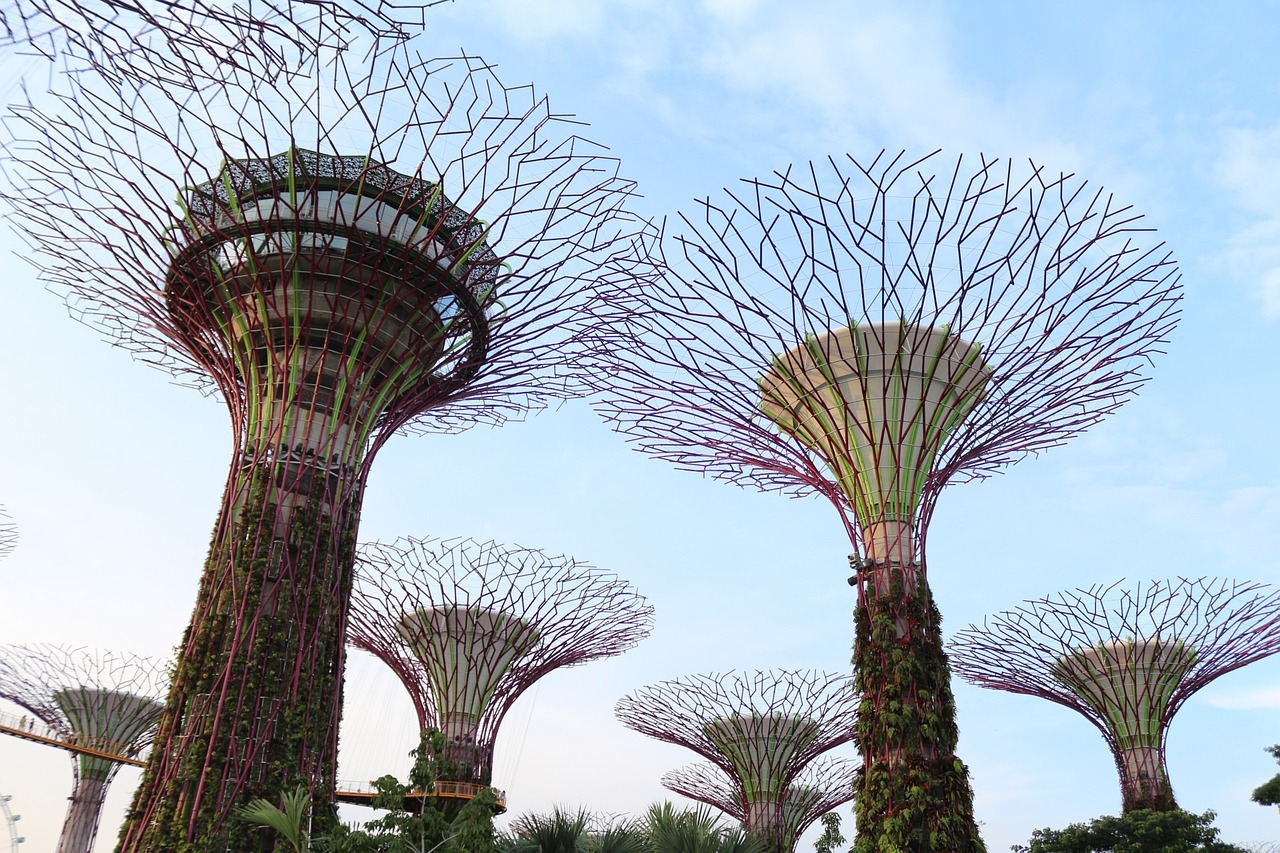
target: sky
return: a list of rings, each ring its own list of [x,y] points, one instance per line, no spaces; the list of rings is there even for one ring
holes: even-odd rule
[[[459,0],[430,10],[415,47],[427,54],[477,53],[496,64],[505,82],[533,81],[557,110],[577,114],[639,184],[642,215],[669,216],[734,182],[832,154],[872,155],[881,149],[1023,158],[1086,177],[1144,213],[1180,262],[1185,290],[1182,321],[1139,396],[1085,435],[984,482],[951,487],[940,496],[929,537],[929,575],[948,633],[1028,599],[1083,585],[1186,575],[1280,582],[1280,454],[1272,437],[1280,414],[1273,372],[1280,308],[1280,82],[1274,51],[1280,7],[1273,3],[1019,3],[696,0]],[[495,776],[514,814],[564,803],[610,814],[637,813],[667,795],[658,778],[697,757],[625,729],[611,714],[616,699],[653,681],[736,669],[848,669],[854,591],[846,585],[848,541],[830,504],[740,490],[643,458],[578,401],[501,428],[392,439],[373,464],[360,533],[366,542],[409,536],[469,536],[570,554],[629,578],[657,609],[653,636],[623,656],[549,674],[514,706],[498,742]],[[112,348],[40,285],[17,240],[5,233],[0,386],[0,500],[20,529],[18,548],[0,564],[0,644],[46,641],[167,655],[188,621],[232,446],[225,407]],[[961,758],[969,764],[983,836],[992,851],[1025,841],[1032,831],[1119,811],[1115,768],[1099,733],[1079,715],[1045,701],[956,684]],[[1263,748],[1280,740],[1280,660],[1267,660],[1223,677],[1192,697],[1171,724],[1167,755],[1177,800],[1190,811],[1214,810],[1227,841],[1249,843],[1280,840],[1280,814],[1249,801],[1249,792],[1280,769]],[[351,654],[338,776],[357,780],[406,771],[414,738],[409,698],[375,660]],[[67,754],[0,737],[0,793],[9,793],[29,852],[54,849],[72,779]],[[109,850],[139,772],[125,767],[113,787],[96,849]],[[0,75],[31,64],[9,54]]]

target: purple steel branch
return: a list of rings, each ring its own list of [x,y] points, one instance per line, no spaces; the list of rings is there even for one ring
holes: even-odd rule
[[[1171,789],[1166,792],[1168,803],[1154,803],[1125,754],[1135,749],[1134,734],[1120,717],[1137,715],[1142,726],[1154,729],[1153,780],[1162,775],[1167,789],[1164,756],[1167,727],[1186,699],[1218,677],[1280,652],[1280,591],[1262,583],[1205,578],[1155,581],[1126,588],[1123,580],[1033,600],[956,633],[947,647],[956,673],[977,686],[1044,698],[1079,712],[1101,731],[1115,757],[1121,777],[1125,808],[1173,807]],[[1127,706],[1108,709],[1104,694],[1089,701],[1089,686],[1070,663],[1085,652],[1136,643],[1163,647],[1167,653],[1155,655],[1147,672],[1119,674],[1134,681],[1131,695],[1120,691]],[[1123,664],[1122,655],[1110,655],[1102,663]]]
[[[537,550],[464,539],[401,539],[391,544],[370,544],[360,548],[356,587],[352,597],[348,644],[374,655],[389,666],[409,691],[422,730],[432,726],[467,742],[451,745],[451,751],[474,750],[474,780],[488,785],[494,741],[506,712],[524,691],[553,670],[623,653],[649,634],[654,610],[629,582],[570,557],[549,555]]]
[[[777,805],[782,817],[782,823],[774,832],[782,853],[792,853],[800,837],[820,816],[854,799],[857,761],[831,756],[820,756],[807,766],[798,780],[792,784]],[[737,774],[728,774],[714,764],[699,763],[665,773],[661,783],[673,792],[719,809],[746,826],[749,819],[748,796],[742,780]]]

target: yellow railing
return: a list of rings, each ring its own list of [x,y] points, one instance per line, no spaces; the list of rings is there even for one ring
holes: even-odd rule
[[[473,783],[449,781],[437,781],[433,793],[414,791],[407,794],[405,799],[423,799],[429,797],[445,797],[463,799],[471,799],[489,787]],[[337,797],[341,800],[372,800],[375,790],[372,783],[338,780],[337,785]],[[495,806],[499,814],[506,811],[506,792],[495,788],[496,798]]]
[[[133,748],[131,744],[115,741],[100,737],[91,737],[74,733],[65,735],[33,717],[21,717],[0,711],[0,732],[35,742],[42,743],[80,754],[88,755],[106,760],[140,767],[145,766],[145,760],[128,754]]]

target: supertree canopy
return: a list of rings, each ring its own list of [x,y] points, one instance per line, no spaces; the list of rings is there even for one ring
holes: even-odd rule
[[[925,570],[927,529],[940,490],[949,483],[984,477],[1027,455],[1061,443],[1117,408],[1142,385],[1142,370],[1175,324],[1179,291],[1175,265],[1132,210],[1074,176],[1011,161],[880,155],[864,162],[846,156],[797,166],[705,200],[669,228],[662,263],[620,271],[614,302],[632,316],[637,338],[631,347],[614,349],[602,370],[603,412],[639,449],[675,464],[743,485],[825,496],[836,506],[853,545],[858,599],[854,663],[862,695],[858,739],[864,764],[857,797],[858,849],[980,850],[967,772],[954,754],[957,734],[949,674]]]
[[[826,755],[817,758],[807,766],[798,780],[789,785],[773,807],[773,816],[781,815],[780,825],[768,828],[771,840],[782,853],[793,853],[801,836],[821,816],[853,799],[857,764],[849,759]],[[746,781],[736,773],[730,774],[713,764],[699,763],[665,773],[662,778],[663,785],[671,791],[718,808],[747,827],[758,808],[750,801]]]
[[[494,743],[507,710],[524,691],[553,670],[623,653],[650,633],[654,610],[629,582],[569,557],[489,542],[405,538],[390,544],[371,544],[360,548],[358,578],[351,609],[349,643],[385,661],[408,690],[422,729],[437,728],[447,737],[443,756],[450,781],[482,786],[491,783]]]
[[[1181,578],[1125,588],[1123,580],[1026,602],[955,634],[949,646],[957,674],[975,685],[1048,699],[1081,713],[1103,733],[1119,771],[1124,811],[1177,809],[1164,758],[1168,725],[1187,698],[1217,677],[1280,651],[1280,593],[1263,584],[1225,580]]]
[[[105,756],[137,757],[150,746],[163,705],[162,700],[168,686],[168,668],[163,662],[137,656],[44,644],[0,646],[0,698],[19,705],[55,732],[59,739],[76,747],[79,753],[73,756],[75,781],[66,818],[57,849],[58,853],[91,853],[99,826],[102,806],[120,763]]]
[[[729,777],[740,807],[728,808],[707,798],[697,797],[739,818],[747,832],[761,835],[778,845],[787,843],[788,796],[800,775],[816,757],[852,739],[857,698],[851,676],[804,671],[759,671],[753,673],[695,676],[653,684],[619,701],[614,712],[622,723],[648,736],[693,750]]]
[[[132,353],[222,397],[231,414],[235,452],[191,624],[181,644],[172,694],[122,842],[123,851],[208,849],[251,844],[248,827],[224,825],[240,803],[309,787],[320,823],[331,818],[347,610],[362,492],[376,451],[397,431],[457,430],[479,422],[499,423],[578,390],[572,381],[588,328],[602,329],[580,276],[594,274],[614,242],[638,227],[622,209],[633,188],[596,146],[578,137],[581,124],[556,115],[531,86],[507,87],[476,57],[428,61],[399,43],[362,56],[338,49],[296,73],[276,77],[224,65],[219,84],[181,92],[147,83],[145,72],[106,86],[87,76],[59,114],[23,107],[8,121],[17,180],[10,202],[46,282],[66,296],[74,312]]]

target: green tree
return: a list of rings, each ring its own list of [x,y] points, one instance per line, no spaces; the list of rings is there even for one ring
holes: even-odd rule
[[[730,826],[722,822],[708,806],[700,806],[695,809],[677,809],[669,802],[651,806],[646,820],[650,847],[654,853],[769,853],[771,845],[763,839],[746,834],[739,825]]]
[[[815,853],[838,853],[847,840],[841,831],[841,817],[837,812],[831,811],[821,816],[823,831],[820,837],[815,841]]]
[[[1248,853],[1244,848],[1222,842],[1219,838],[1219,830],[1211,824],[1216,814],[1211,810],[1199,815],[1179,810],[1171,811],[1134,810],[1117,816],[1104,816],[1084,824],[1073,824],[1061,830],[1041,829],[1033,832],[1028,846],[1014,845],[1011,849],[1017,853]]]
[[[1252,800],[1263,805],[1280,805],[1280,772],[1265,783],[1254,790],[1252,794]],[[1280,763],[1280,745],[1274,745],[1265,749]]]

